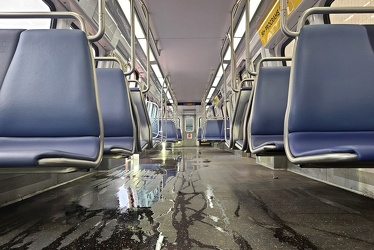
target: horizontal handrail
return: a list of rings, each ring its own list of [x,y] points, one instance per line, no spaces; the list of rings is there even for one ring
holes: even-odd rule
[[[88,40],[92,42],[94,42],[98,41],[104,36],[105,32],[105,0],[98,0],[98,29],[96,34],[91,36],[88,36]]]
[[[87,39],[92,42],[96,42],[102,38],[105,32],[105,0],[99,0],[98,13],[98,22],[99,26],[96,34],[91,36],[87,34],[87,29],[84,20],[81,15],[74,12],[4,12],[0,13],[0,18],[9,18],[13,19],[26,18],[57,18],[61,19],[66,18],[72,18],[78,20],[80,24],[80,29],[87,35]]]
[[[146,34],[147,52],[146,50],[147,64],[147,72],[146,89],[141,88],[141,91],[143,94],[148,92],[150,89],[150,33],[149,16],[149,12],[147,7],[143,1],[141,0],[137,0],[141,3],[141,7],[144,17],[145,15],[147,28]]]
[[[261,59],[257,65],[257,71],[258,73],[260,69],[263,63],[263,62],[270,61],[290,61],[293,59],[290,57],[265,57]]]
[[[120,67],[120,68],[123,72],[123,66],[119,59],[115,57],[94,57],[94,60],[99,61],[113,61],[118,63]]]
[[[284,34],[289,37],[293,38],[297,37],[300,33],[301,28],[304,26],[308,16],[315,14],[337,14],[358,13],[374,13],[374,7],[314,7],[306,10],[299,18],[296,31],[291,31],[287,25],[287,11],[286,0],[280,0],[281,22],[281,29]]]
[[[0,18],[9,19],[13,19],[34,18],[49,18],[70,19],[75,19],[79,21],[80,25],[82,31],[87,34],[84,19],[78,14],[74,12],[23,12],[25,13],[19,12],[3,12],[1,13],[0,14]]]
[[[126,72],[124,72],[125,76],[130,75],[135,71],[135,65],[136,61],[135,56],[135,45],[136,47],[135,38],[135,7],[134,0],[130,0],[131,9],[130,14],[130,37],[131,43],[130,45],[131,49],[131,53],[130,58],[131,56],[130,69]]]
[[[299,34],[302,27],[304,25],[306,21],[308,16],[315,14],[337,14],[358,13],[374,13],[374,7],[313,7],[303,12],[303,13],[300,17],[297,28],[297,33]]]

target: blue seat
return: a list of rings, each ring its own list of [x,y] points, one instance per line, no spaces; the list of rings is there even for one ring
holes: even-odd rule
[[[240,91],[236,103],[234,113],[232,119],[232,124],[230,132],[230,136],[228,136],[230,139],[229,143],[225,144],[230,148],[233,149],[236,147],[241,150],[246,149],[248,144],[247,137],[247,123],[248,117],[246,116],[248,107],[250,104],[251,95],[252,91],[252,87],[243,87]]]
[[[208,119],[210,120],[206,120],[206,122],[203,139],[202,141],[217,142],[219,142],[224,141],[223,132],[222,133],[223,120],[221,119]]]
[[[374,26],[352,25],[308,25],[301,29],[296,48],[293,68],[291,72],[290,83],[289,100],[285,120],[285,147],[287,155],[291,162],[302,166],[343,167],[348,167],[366,165],[373,168],[374,152],[374,101],[373,97],[374,89],[373,81],[374,77],[374,54],[373,50],[374,32]]]
[[[248,136],[249,144],[251,153],[258,155],[271,155],[284,154],[284,141],[283,137],[284,127],[284,118],[286,109],[288,94],[290,67],[260,67],[256,81],[249,123]]]
[[[181,129],[179,128],[177,128],[177,133],[178,141],[182,141],[183,140],[182,135]]]
[[[130,156],[135,152],[137,140],[134,119],[131,107],[131,101],[128,88],[122,70],[118,68],[97,68],[96,71],[99,89],[100,104],[104,125],[104,155],[117,157],[118,156],[126,157]]]
[[[97,167],[101,161],[103,149],[102,130],[95,86],[96,85],[91,53],[86,36],[81,30],[0,30],[0,40],[7,41],[7,45],[1,56],[0,69],[1,90],[0,97],[0,172],[69,172],[84,169]]]
[[[148,148],[148,149],[153,148],[152,131],[151,124],[147,111],[143,97],[142,93],[141,93],[140,89],[136,88],[131,88],[130,91],[131,98],[133,103],[133,107],[135,111],[137,119],[137,128],[139,131],[139,137],[140,135],[138,146],[138,152],[141,152],[143,149]]]
[[[202,140],[203,134],[203,128],[199,127],[201,128],[198,128],[197,135],[197,140],[200,141]]]
[[[230,120],[228,119],[224,120],[223,120],[222,124],[221,133],[222,140],[225,141],[225,138],[231,138],[230,137],[230,130],[231,132],[230,125],[231,127]],[[226,137],[225,137],[225,133],[226,133]],[[225,126],[226,123],[226,128]]]
[[[165,141],[168,142],[176,142],[178,141],[177,132],[175,124],[173,120],[163,120],[163,122],[159,122],[163,124],[159,126],[162,127],[162,136]]]

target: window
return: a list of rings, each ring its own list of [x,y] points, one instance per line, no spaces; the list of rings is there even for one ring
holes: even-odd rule
[[[0,8],[2,12],[50,12],[51,10],[47,4],[40,0],[10,0],[12,1],[6,0],[0,0]],[[49,29],[51,26],[51,19],[23,19],[0,19],[0,28],[5,29]]]
[[[292,57],[293,56],[293,52],[295,41],[295,39],[291,39],[293,40],[290,40],[283,45],[282,50],[282,56],[288,57]],[[291,66],[292,61],[287,61],[282,64],[286,64],[287,66]]]
[[[194,131],[194,118],[192,117],[185,117],[185,132],[190,133]]]
[[[258,62],[262,59],[261,53],[260,53],[253,62],[255,72],[257,70],[257,66]]]
[[[348,14],[331,14],[329,15],[330,23],[335,24],[337,23],[342,24],[373,24],[374,22],[374,16],[371,12],[371,14],[365,14],[367,13],[361,14],[350,13]],[[345,7],[349,6],[360,7],[373,7],[374,5],[374,0],[336,0],[331,3],[330,7]]]

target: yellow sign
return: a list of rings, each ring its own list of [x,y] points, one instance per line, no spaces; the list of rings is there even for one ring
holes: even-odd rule
[[[217,105],[219,103],[219,99],[216,95],[213,99],[213,103]]]
[[[257,28],[262,44],[265,45],[277,31],[280,27],[280,2],[279,0],[275,0],[271,7],[269,9],[268,13],[262,21],[260,26]],[[287,16],[289,16],[297,7],[301,2],[303,0],[287,0]]]

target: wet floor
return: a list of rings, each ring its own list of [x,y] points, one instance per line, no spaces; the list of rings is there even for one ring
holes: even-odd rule
[[[210,147],[170,147],[158,152],[149,152],[139,160],[135,159],[129,164],[113,171],[97,173],[9,206],[0,209],[0,249],[374,249],[374,200],[361,196],[285,171],[275,171],[255,164],[255,159],[243,158],[232,152]]]

